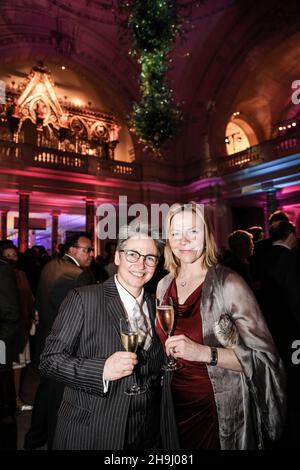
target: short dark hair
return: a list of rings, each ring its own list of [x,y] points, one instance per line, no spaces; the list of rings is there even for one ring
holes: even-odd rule
[[[230,250],[234,253],[238,251],[242,246],[247,245],[248,245],[251,240],[253,239],[253,235],[250,233],[244,230],[235,230],[235,231],[228,235],[228,242]]]
[[[12,241],[10,240],[5,239],[0,241],[0,257],[2,258],[4,250],[9,249],[7,248],[12,248],[16,250],[17,252],[17,248],[14,245]]]
[[[263,233],[263,228],[260,226],[253,226],[248,228],[245,230],[253,236],[253,241],[255,242],[259,240]]]
[[[128,239],[139,236],[152,238],[155,244],[156,248],[158,252],[158,256],[161,256],[163,252],[164,244],[162,240],[161,235],[158,229],[151,226],[145,223],[138,221],[139,222],[132,221],[129,225],[125,225],[120,228],[118,236],[117,247],[116,249],[119,251],[122,249]]]
[[[274,222],[279,222],[284,221],[289,222],[289,217],[287,213],[281,210],[276,210],[270,215],[268,221],[270,227]]]
[[[92,238],[90,233],[88,232],[73,232],[73,233],[69,235],[66,237],[65,246],[65,251],[67,252],[71,247],[76,245],[79,239],[79,238],[83,237],[87,238],[92,241]]]
[[[275,225],[276,226],[271,226],[269,231],[270,237],[272,241],[277,241],[282,240],[282,241],[286,240],[290,233],[295,233],[296,235],[296,230],[295,226],[292,222],[286,221],[282,221]]]

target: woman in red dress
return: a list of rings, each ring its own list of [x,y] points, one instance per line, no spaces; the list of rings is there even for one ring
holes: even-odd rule
[[[170,273],[161,280],[157,289],[158,299],[173,298],[175,320],[172,335],[168,339],[157,321],[156,328],[161,340],[165,345],[167,355],[173,356],[183,364],[183,368],[164,374],[172,374],[171,391],[176,417],[180,449],[254,449],[263,447],[263,427],[271,440],[278,439],[283,426],[285,403],[285,379],[282,362],[277,353],[272,339],[252,292],[240,276],[217,263],[216,248],[212,232],[201,207],[195,203],[173,205],[166,220],[166,231],[165,266]]]

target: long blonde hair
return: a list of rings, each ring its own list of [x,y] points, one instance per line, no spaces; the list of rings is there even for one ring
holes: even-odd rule
[[[175,277],[177,277],[180,266],[180,261],[172,252],[169,241],[170,231],[171,224],[174,216],[184,211],[190,211],[200,218],[204,226],[204,243],[202,255],[203,259],[202,263],[204,268],[208,268],[217,263],[217,249],[213,233],[210,225],[200,205],[193,201],[186,204],[174,203],[170,209],[166,217],[165,224],[165,228],[166,244],[164,252],[165,260],[165,268]]]

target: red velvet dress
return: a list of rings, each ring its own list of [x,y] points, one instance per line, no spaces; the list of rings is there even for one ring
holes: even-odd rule
[[[208,374],[206,365],[204,363],[188,361],[180,359],[184,367],[178,370],[173,373],[172,388],[172,393],[179,435],[181,449],[197,450],[200,449],[220,449],[218,426],[218,419],[212,385]],[[202,288],[202,284],[188,297],[184,304],[178,304],[178,299],[176,283],[174,279],[164,296],[172,296],[175,309],[175,324],[172,335],[178,335],[182,334],[199,343],[203,343],[202,328],[202,320],[200,312],[200,303]],[[161,341],[164,344],[166,340],[166,336],[157,321],[156,329]]]

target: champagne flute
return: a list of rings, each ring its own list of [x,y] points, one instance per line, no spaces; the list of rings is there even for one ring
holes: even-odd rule
[[[139,342],[139,333],[135,318],[131,323],[123,318],[120,318],[120,331],[121,339],[123,346],[127,352],[136,352]],[[133,371],[133,385],[125,391],[125,394],[130,395],[137,395],[145,393],[147,391],[147,387],[138,385],[136,375],[135,368]]]
[[[175,318],[173,302],[171,296],[163,299],[156,299],[156,315],[161,328],[168,337],[171,336],[174,325],[174,320]],[[167,356],[167,363],[162,366],[162,369],[166,371],[172,371],[177,370],[183,367],[181,363],[180,365],[175,358],[171,356]]]

